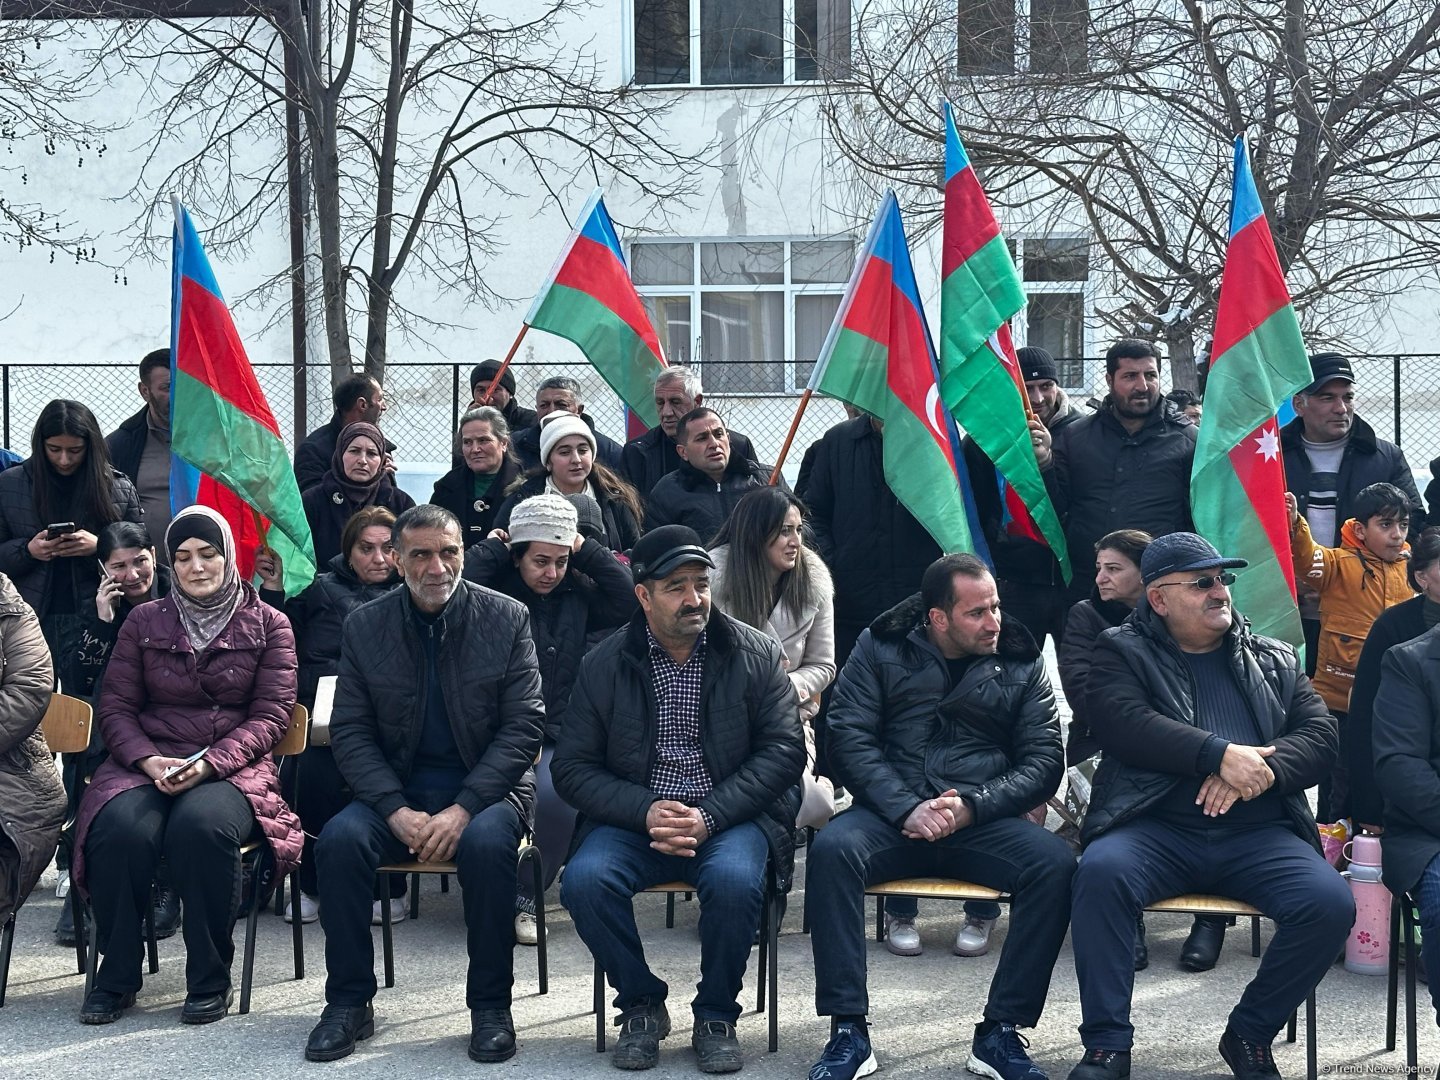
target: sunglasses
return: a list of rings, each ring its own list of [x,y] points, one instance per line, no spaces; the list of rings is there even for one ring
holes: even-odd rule
[[[1161,588],[1179,585],[1190,586],[1199,591],[1206,592],[1213,588],[1217,582],[1227,587],[1233,585],[1237,579],[1235,574],[1227,571],[1216,575],[1204,575],[1190,581],[1166,583],[1156,586]]]

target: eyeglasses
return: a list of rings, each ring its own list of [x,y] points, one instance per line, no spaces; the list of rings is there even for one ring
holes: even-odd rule
[[[1233,585],[1237,579],[1235,574],[1230,572],[1223,572],[1217,575],[1204,575],[1190,581],[1174,582],[1161,584],[1154,586],[1162,588],[1179,585],[1190,586],[1201,592],[1206,592],[1213,588],[1217,582],[1227,587]]]

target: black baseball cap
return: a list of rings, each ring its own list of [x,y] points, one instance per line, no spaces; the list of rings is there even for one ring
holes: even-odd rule
[[[663,526],[645,534],[633,547],[630,554],[633,579],[637,585],[651,579],[663,578],[685,563],[700,562],[712,569],[715,565],[711,556],[701,542],[699,535],[691,528],[679,524]]]
[[[1226,558],[1206,539],[1192,532],[1174,532],[1154,539],[1146,548],[1141,558],[1142,581],[1146,586],[1161,577],[1172,573],[1194,571],[1214,568],[1227,569],[1247,567],[1249,563],[1245,559]]]
[[[1317,393],[1327,383],[1336,379],[1342,379],[1351,384],[1357,382],[1349,358],[1337,353],[1317,353],[1309,357],[1313,381],[1303,392],[1309,394]]]

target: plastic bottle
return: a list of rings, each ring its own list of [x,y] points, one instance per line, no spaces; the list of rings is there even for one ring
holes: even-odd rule
[[[1348,879],[1356,907],[1356,918],[1346,942],[1344,968],[1353,973],[1369,975],[1387,975],[1389,959],[1389,929],[1392,898],[1381,877],[1381,847],[1379,838],[1359,834],[1346,847],[1350,865],[1344,876]]]

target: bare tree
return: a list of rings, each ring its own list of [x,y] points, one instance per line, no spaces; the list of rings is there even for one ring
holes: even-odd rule
[[[963,136],[1002,219],[1011,231],[1083,230],[1091,239],[1103,292],[1120,299],[1097,313],[1114,332],[1160,338],[1170,347],[1176,385],[1194,385],[1193,357],[1213,318],[1228,227],[1231,139],[1246,130],[1258,187],[1302,321],[1315,341],[1333,340],[1372,323],[1394,291],[1435,271],[1440,248],[1440,7],[1424,0],[1379,0],[1359,6],[1316,0],[1210,2],[1192,0],[1030,0],[1028,19],[1017,18],[1014,0],[867,0],[857,12],[856,44],[849,70],[830,84],[822,106],[828,133],[859,176],[856,192],[872,203],[874,189],[898,183],[933,225],[938,223],[943,142],[936,110],[942,95],[957,105]]]
[[[553,206],[569,207],[594,183],[618,184],[637,196],[647,220],[664,220],[673,201],[691,197],[712,148],[684,151],[666,140],[661,119],[668,102],[609,83],[590,46],[564,46],[561,36],[591,4],[586,0],[525,0],[503,5],[476,0],[278,0],[249,18],[131,23],[118,26],[95,54],[98,71],[140,70],[156,102],[147,117],[157,133],[135,194],[145,202],[141,234],[162,234],[149,219],[165,209],[146,193],[179,189],[207,206],[211,229],[206,241],[219,248],[247,244],[255,231],[284,214],[285,161],[256,161],[255,143],[283,144],[286,91],[292,90],[301,110],[318,264],[318,297],[332,371],[337,378],[353,368],[352,327],[362,327],[364,368],[381,377],[391,330],[413,331],[436,325],[420,304],[405,301],[404,279],[420,276],[429,287],[491,305],[503,300],[486,279],[507,206],[537,183]],[[179,164],[160,166],[172,144],[187,146]],[[277,295],[289,267],[262,286],[262,296]],[[291,70],[286,69],[286,43],[294,45]]]

